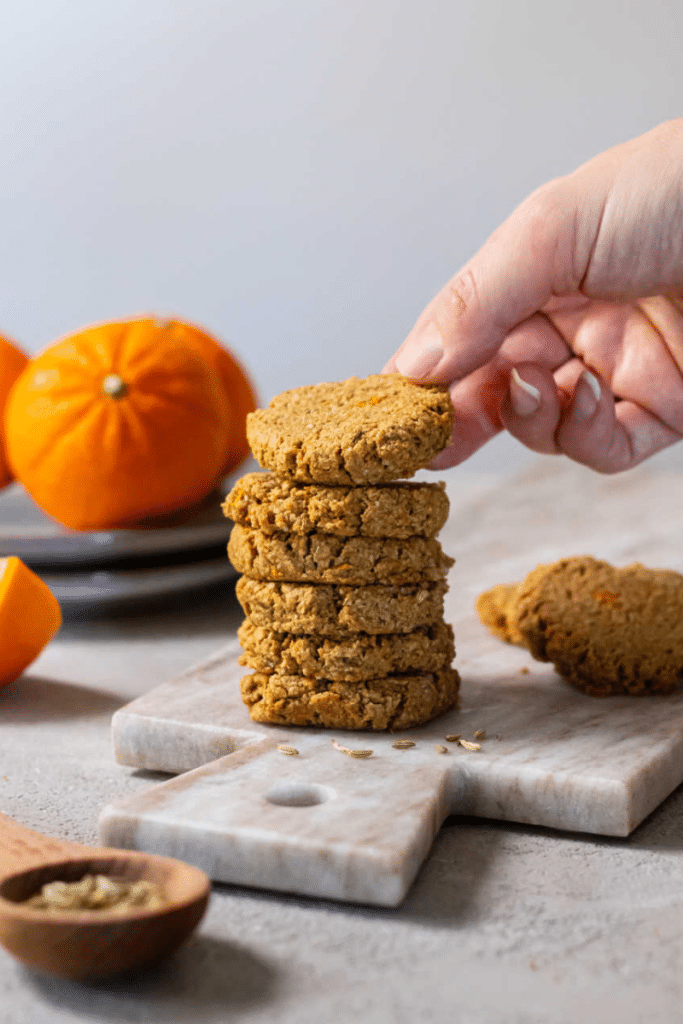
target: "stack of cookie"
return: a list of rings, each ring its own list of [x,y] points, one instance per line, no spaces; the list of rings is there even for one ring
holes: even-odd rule
[[[449,513],[444,484],[395,482],[427,464],[449,441],[454,413],[445,388],[419,386],[396,374],[378,376],[297,389],[276,397],[268,408],[249,415],[248,437],[257,460],[270,472],[250,474],[239,480],[224,503],[224,511],[235,523],[228,550],[232,563],[242,575],[236,592],[247,617],[238,634],[244,650],[241,662],[255,671],[241,681],[242,695],[254,720],[271,724],[352,729],[401,729],[427,722],[457,704],[459,676],[450,666],[455,653],[452,628],[442,619],[447,572],[454,561],[444,554],[436,537]]]

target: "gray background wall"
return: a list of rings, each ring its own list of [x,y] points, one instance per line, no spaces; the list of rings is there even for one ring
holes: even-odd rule
[[[683,0],[116,0],[6,0],[0,7],[0,328],[33,352],[86,323],[152,310],[198,321],[226,340],[249,365],[264,401],[285,387],[377,371],[403,338],[426,301],[530,190],[600,151],[683,112]],[[469,465],[503,470],[525,459],[524,450],[509,439],[493,443]]]

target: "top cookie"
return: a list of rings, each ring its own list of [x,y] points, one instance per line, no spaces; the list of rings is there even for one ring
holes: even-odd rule
[[[447,387],[438,385],[419,385],[397,373],[296,388],[275,397],[268,408],[258,410],[247,417],[247,436],[254,455],[261,465],[277,474],[300,482],[339,485],[379,484],[410,476],[427,464],[447,445],[451,435],[454,415]]]

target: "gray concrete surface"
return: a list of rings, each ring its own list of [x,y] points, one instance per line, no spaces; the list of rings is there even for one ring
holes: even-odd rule
[[[0,1024],[65,1024],[69,1022],[248,1022],[252,1024],[329,1024],[354,1020],[364,1024],[413,1024],[424,1020],[460,1024],[670,1024],[683,1019],[683,786],[626,840],[609,840],[481,820],[449,818],[405,903],[397,910],[380,910],[216,885],[208,913],[197,934],[168,963],[146,974],[97,984],[74,984],[30,973],[0,950]],[[25,677],[0,694],[0,808],[32,828],[86,843],[95,842],[98,810],[114,798],[149,786],[157,776],[127,771],[113,763],[108,734],[112,711],[217,648],[236,627],[241,616],[229,584],[204,595],[200,601],[177,600],[165,606],[67,624]]]

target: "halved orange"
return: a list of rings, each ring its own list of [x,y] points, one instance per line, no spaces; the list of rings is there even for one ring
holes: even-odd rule
[[[10,684],[30,665],[59,629],[62,619],[59,603],[47,585],[16,556],[0,559],[0,687]]]

